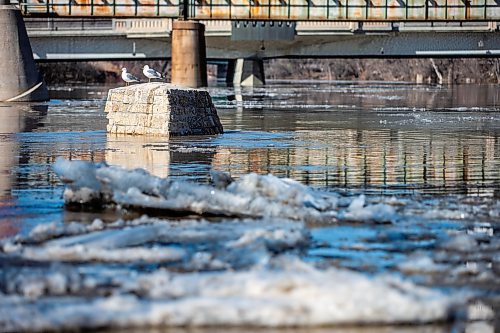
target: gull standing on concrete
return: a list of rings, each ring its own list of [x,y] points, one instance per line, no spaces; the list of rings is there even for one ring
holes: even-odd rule
[[[151,79],[161,79],[163,78],[162,74],[155,70],[156,69],[151,68],[147,65],[146,64],[143,68],[143,73],[149,80],[150,83],[151,81]]]
[[[124,81],[126,82],[126,86],[130,85],[128,84],[131,83],[136,83],[140,82],[140,80],[132,74],[128,73],[126,68],[122,68],[122,72],[121,76]]]

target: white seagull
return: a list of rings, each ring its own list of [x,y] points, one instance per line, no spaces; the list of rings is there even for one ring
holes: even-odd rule
[[[149,80],[150,83],[151,81],[151,79],[161,79],[163,78],[162,74],[155,70],[156,69],[151,68],[147,65],[146,64],[143,68],[143,73]]]
[[[121,76],[124,81],[126,82],[126,86],[130,85],[128,84],[131,83],[136,83],[140,82],[140,80],[132,74],[128,73],[126,68],[122,68],[122,72]]]

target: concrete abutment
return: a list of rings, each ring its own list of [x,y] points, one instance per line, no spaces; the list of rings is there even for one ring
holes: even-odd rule
[[[0,49],[0,102],[25,102],[44,101],[49,99],[47,88],[33,58],[33,54],[24,23],[20,10],[13,5],[11,5],[9,0],[0,0],[0,43],[2,46]]]

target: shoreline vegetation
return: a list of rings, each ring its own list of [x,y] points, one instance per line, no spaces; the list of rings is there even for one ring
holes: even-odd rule
[[[500,58],[461,58],[451,59],[441,58],[437,59],[429,58],[423,59],[403,58],[401,59],[273,59],[264,61],[264,68],[266,79],[272,80],[291,79],[337,80],[410,82],[434,84],[493,83],[500,83]],[[131,72],[140,74],[145,61],[111,61],[40,63],[39,67],[49,85],[79,83],[98,84],[121,82],[120,73],[121,67],[128,67]],[[150,66],[165,74],[168,83],[170,79],[170,61],[155,60],[147,62]],[[219,66],[208,63],[208,74],[209,80],[217,80]]]

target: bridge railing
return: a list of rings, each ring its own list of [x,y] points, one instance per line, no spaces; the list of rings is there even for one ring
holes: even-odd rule
[[[19,0],[19,5],[24,15],[39,16],[64,16],[87,17],[170,17],[179,17],[180,13],[180,5],[179,0]]]
[[[25,15],[31,15],[78,16],[82,17],[95,16],[120,17],[183,17],[192,19],[241,20],[301,21],[305,20],[330,21],[493,21],[500,20],[500,0],[20,0],[20,5]]]

